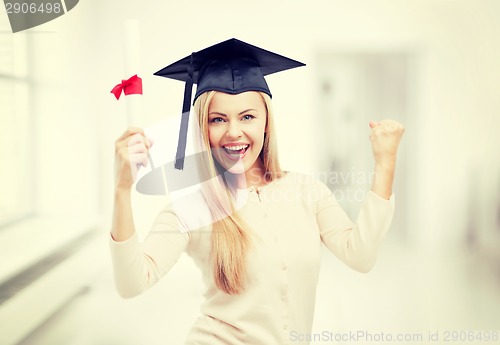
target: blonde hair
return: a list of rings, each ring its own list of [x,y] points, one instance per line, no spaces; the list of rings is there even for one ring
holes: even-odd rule
[[[211,239],[211,257],[215,282],[219,289],[229,294],[241,294],[248,282],[246,263],[246,257],[251,245],[251,231],[236,211],[233,200],[235,187],[228,181],[225,175],[228,174],[213,158],[210,148],[208,125],[208,114],[210,104],[217,91],[208,91],[198,97],[194,105],[194,109],[198,117],[199,124],[198,143],[201,150],[207,153],[203,156],[202,173],[209,178],[202,189],[213,219]],[[266,93],[258,92],[262,98],[266,108],[266,130],[263,147],[259,159],[263,161],[265,179],[269,181],[279,178],[283,173],[278,162],[276,140],[272,118],[271,99]]]

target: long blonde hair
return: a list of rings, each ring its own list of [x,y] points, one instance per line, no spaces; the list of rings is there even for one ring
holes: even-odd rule
[[[210,178],[202,189],[213,219],[211,239],[211,258],[215,282],[218,288],[228,294],[241,294],[248,282],[246,263],[246,257],[252,242],[250,229],[235,210],[234,201],[234,187],[225,177],[223,169],[214,159],[210,149],[208,113],[210,104],[217,91],[210,91],[204,93],[197,98],[194,105],[194,109],[198,117],[199,128],[198,139],[199,148],[206,153],[203,157],[202,168],[206,170],[202,173]],[[283,173],[280,167],[277,155],[275,130],[272,119],[273,117],[270,98],[266,93],[258,92],[262,98],[266,108],[267,121],[263,147],[259,159],[263,161],[264,171],[264,177],[269,181],[279,178]]]

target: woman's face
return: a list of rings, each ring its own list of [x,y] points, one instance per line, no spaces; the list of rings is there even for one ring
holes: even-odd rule
[[[246,92],[234,95],[218,92],[214,96],[209,106],[208,125],[210,146],[211,146],[214,157],[224,169],[233,173],[248,173],[253,170],[262,168],[262,163],[259,157],[264,141],[264,134],[266,129],[267,115],[265,104],[261,96],[256,92]]]

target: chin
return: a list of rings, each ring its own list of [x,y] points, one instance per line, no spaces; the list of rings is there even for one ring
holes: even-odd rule
[[[226,169],[226,171],[232,174],[236,175],[240,174],[244,174],[246,171],[246,170],[243,166],[243,165],[236,164],[228,169]]]
[[[216,162],[222,172],[226,172],[237,175],[238,174],[244,174],[246,170],[245,166],[244,165],[243,160],[241,160],[234,162],[227,162],[222,159],[215,159]]]

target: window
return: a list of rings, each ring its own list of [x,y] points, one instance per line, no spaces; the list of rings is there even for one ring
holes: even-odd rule
[[[27,46],[29,37],[25,34],[12,34],[7,22],[0,22],[0,165],[0,227],[33,214],[33,147],[33,122],[30,116],[30,100],[32,84],[28,76],[28,61]]]

